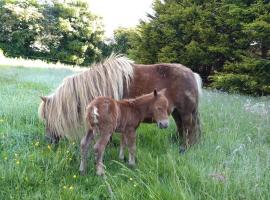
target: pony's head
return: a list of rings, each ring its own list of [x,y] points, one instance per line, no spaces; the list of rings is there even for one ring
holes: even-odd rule
[[[60,134],[58,133],[57,132],[55,128],[53,128],[53,127],[49,121],[49,117],[50,99],[49,97],[41,96],[41,100],[42,100],[39,106],[38,115],[39,113],[39,118],[44,122],[45,126],[45,135],[48,140],[52,143],[56,143],[58,142],[60,138]]]
[[[157,123],[158,127],[162,129],[163,128],[167,128],[169,125],[168,109],[169,105],[168,101],[165,95],[166,88],[159,92],[158,93],[156,89],[153,91],[154,99],[153,103],[150,107],[153,113],[153,118]]]

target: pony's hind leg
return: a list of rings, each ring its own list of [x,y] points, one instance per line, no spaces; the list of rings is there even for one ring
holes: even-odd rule
[[[180,112],[176,109],[174,109],[172,113],[173,118],[175,121],[176,127],[177,125],[177,130],[176,139],[179,140],[181,138],[183,138],[183,126]]]
[[[80,169],[81,175],[84,175],[86,173],[87,165],[87,157],[89,146],[93,137],[94,137],[93,130],[88,130],[87,135],[82,138],[81,143],[81,161],[79,171]]]
[[[191,146],[195,144],[198,141],[199,135],[200,134],[196,132],[200,132],[200,127],[198,119],[194,118],[193,114],[187,114],[182,117],[183,121],[183,127],[184,131],[183,135],[184,143],[181,147],[180,145],[180,153],[182,153]]]
[[[95,157],[96,159],[96,171],[97,175],[104,175],[103,157],[105,148],[109,141],[112,134],[112,132],[111,132],[108,134],[101,131],[100,134],[101,135],[100,137],[94,146]]]

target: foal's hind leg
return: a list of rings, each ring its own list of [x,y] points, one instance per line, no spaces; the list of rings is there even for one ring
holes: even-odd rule
[[[135,166],[135,162],[136,146],[136,134],[135,130],[130,130],[126,132],[126,141],[128,146],[129,154],[129,165],[131,166]]]
[[[81,161],[79,170],[83,176],[86,172],[87,166],[87,157],[89,146],[90,143],[93,137],[94,137],[93,132],[92,130],[88,130],[88,131],[85,137],[82,138],[81,143]]]
[[[103,132],[105,131],[100,131],[100,137],[94,146],[94,150],[96,159],[96,171],[97,175],[104,175],[103,157],[104,151],[106,146],[109,141],[112,134],[112,131],[108,132],[110,133]]]
[[[124,160],[124,152],[126,145],[127,144],[126,137],[125,133],[121,133],[120,146],[119,159]]]

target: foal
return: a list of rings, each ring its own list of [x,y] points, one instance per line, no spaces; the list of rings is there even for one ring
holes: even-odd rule
[[[168,101],[164,94],[165,90],[158,92],[155,89],[154,92],[132,99],[122,100],[118,101],[108,97],[97,97],[86,107],[86,122],[88,126],[87,133],[81,140],[81,159],[80,170],[81,174],[85,174],[87,166],[87,154],[90,142],[98,132],[100,136],[94,146],[95,157],[96,161],[96,171],[98,175],[104,175],[103,162],[103,154],[106,146],[110,138],[114,131],[121,132],[121,141],[119,158],[124,160],[124,149],[127,144],[129,152],[129,165],[135,165],[136,137],[135,132],[141,121],[147,120],[156,121],[159,128],[167,128],[169,124],[168,115]]]

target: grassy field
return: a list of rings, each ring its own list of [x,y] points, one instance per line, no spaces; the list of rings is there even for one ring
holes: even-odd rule
[[[113,145],[106,147],[105,160],[107,178],[103,179],[95,175],[92,152],[90,153],[88,175],[83,177],[78,172],[80,158],[79,149],[79,143],[62,140],[58,146],[50,146],[44,138],[44,125],[38,120],[37,109],[40,101],[39,96],[50,93],[61,81],[66,76],[75,72],[68,69],[9,67],[11,66],[0,66],[0,199],[107,199],[111,198],[127,200],[132,199],[258,199],[270,199],[270,125],[269,121],[270,111],[269,97],[255,98],[204,90],[200,106],[203,135],[201,142],[183,155],[179,155],[177,142],[173,140],[176,130],[173,122],[167,130],[160,130],[154,125],[141,125],[138,131],[137,150],[137,166],[133,169],[128,168],[127,164],[119,161],[118,156],[119,135],[114,136]]]

